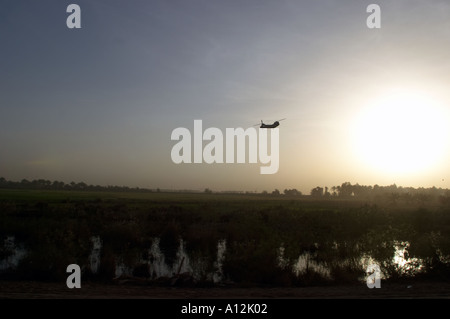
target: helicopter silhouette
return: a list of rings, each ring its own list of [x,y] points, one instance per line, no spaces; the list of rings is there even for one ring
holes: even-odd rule
[[[260,125],[260,128],[275,128],[279,126],[280,124],[279,122],[286,119],[285,117],[284,119],[278,120],[271,124],[265,124],[261,119],[261,124],[257,124],[253,125],[256,126]]]

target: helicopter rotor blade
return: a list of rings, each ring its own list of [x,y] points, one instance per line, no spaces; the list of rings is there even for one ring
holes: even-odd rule
[[[283,118],[283,119],[278,120],[278,122],[281,121],[285,120],[287,118]]]

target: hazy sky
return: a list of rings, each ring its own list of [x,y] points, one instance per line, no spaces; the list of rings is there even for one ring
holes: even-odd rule
[[[135,186],[153,188],[271,191],[275,189],[296,188],[306,193],[313,187],[338,185],[346,181],[368,185],[386,185],[450,187],[449,145],[450,71],[450,2],[446,0],[412,0],[380,1],[331,0],[311,1],[287,0],[144,0],[140,1],[108,0],[39,1],[1,0],[0,6],[0,176],[14,180],[42,178],[67,182],[85,182],[89,184]],[[280,166],[277,174],[260,175],[260,164],[173,164],[170,153],[176,142],[170,139],[174,128],[185,127],[193,131],[194,119],[202,119],[204,128],[249,128],[263,120],[268,122],[286,118],[280,125]],[[368,29],[366,7],[375,2],[381,7],[381,29]],[[81,29],[68,29],[66,8],[73,2],[81,7]],[[412,101],[420,101],[414,117],[406,116]],[[392,98],[392,92],[403,92],[404,100]],[[397,105],[403,103],[403,115],[398,115]],[[391,156],[398,166],[389,166]],[[381,123],[371,126],[370,118]],[[414,159],[429,156],[416,164]],[[400,150],[410,157],[401,157]]]

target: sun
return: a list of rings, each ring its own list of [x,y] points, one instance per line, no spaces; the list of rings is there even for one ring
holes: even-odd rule
[[[449,143],[448,124],[446,120],[444,110],[435,98],[415,91],[396,90],[372,101],[357,115],[352,132],[357,155],[364,164],[377,171],[390,174],[413,173],[421,173],[434,167],[441,158],[445,149]]]

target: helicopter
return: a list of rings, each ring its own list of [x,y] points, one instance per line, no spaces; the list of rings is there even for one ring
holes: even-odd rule
[[[285,117],[284,119],[278,120],[276,121],[271,124],[265,124],[261,119],[261,124],[256,124],[253,126],[257,126],[260,125],[260,128],[275,128],[279,126],[280,124],[279,122],[286,119]]]

